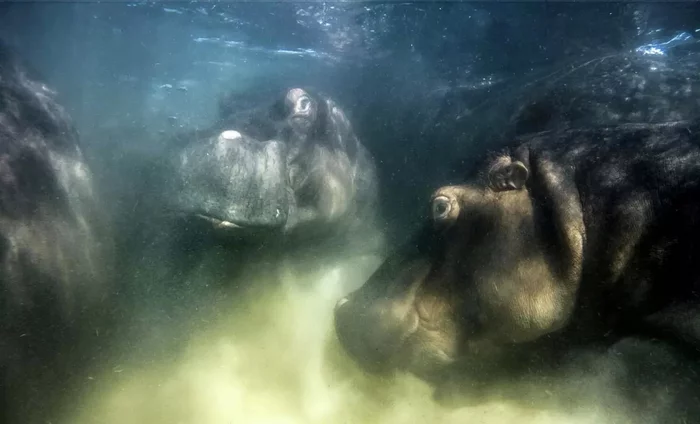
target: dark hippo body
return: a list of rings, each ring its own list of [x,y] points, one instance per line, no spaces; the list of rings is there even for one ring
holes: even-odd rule
[[[460,173],[466,169],[473,169],[485,146],[491,150],[503,146],[510,146],[515,137],[547,130],[577,128],[625,123],[659,123],[695,119],[700,113],[700,105],[697,100],[697,85],[700,81],[697,71],[699,53],[685,51],[680,47],[662,56],[646,56],[643,52],[617,53],[573,60],[553,68],[541,69],[528,76],[502,82],[480,93],[451,91],[442,102],[434,119],[425,125],[434,126],[438,136],[445,138],[457,137],[463,142],[452,148],[453,154],[463,158],[454,168]]]
[[[91,171],[85,162],[77,133],[69,116],[55,100],[55,93],[33,76],[8,47],[0,44],[0,311],[0,421],[8,423],[44,422],[52,416],[54,404],[62,396],[70,396],[71,379],[76,378],[94,356],[93,347],[106,336],[106,318],[114,306],[109,302],[112,255],[112,241],[105,221],[104,208],[95,190]]]
[[[638,401],[632,409],[648,422],[665,422],[669,419],[699,419],[700,382],[694,377],[700,350],[700,274],[698,270],[700,225],[700,120],[700,103],[693,91],[699,76],[688,73],[691,60],[653,60],[633,55],[619,55],[610,59],[629,67],[577,69],[586,76],[575,86],[564,84],[565,79],[548,81],[518,113],[504,131],[518,136],[506,153],[477,164],[465,182],[440,188],[432,195],[431,217],[405,246],[393,253],[364,286],[339,302],[335,312],[338,338],[351,356],[370,371],[408,370],[442,388],[459,385],[471,402],[492,395],[497,386],[562,370],[577,353],[593,351],[625,359],[616,374],[622,395]],[[527,390],[508,394],[510,399],[531,396]],[[640,71],[636,74],[623,73],[633,65]],[[660,407],[658,401],[662,393],[669,401]],[[666,66],[661,75],[656,73],[660,64]],[[603,99],[609,86],[609,102]],[[624,85],[638,79],[636,86]]]

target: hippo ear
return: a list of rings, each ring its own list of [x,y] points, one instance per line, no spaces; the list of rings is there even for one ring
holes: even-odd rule
[[[529,172],[526,166],[521,161],[513,161],[509,158],[502,158],[492,165],[489,171],[489,185],[491,189],[495,191],[518,190],[522,189],[527,181],[529,176]]]

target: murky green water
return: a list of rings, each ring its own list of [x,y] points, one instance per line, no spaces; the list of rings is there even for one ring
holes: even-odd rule
[[[215,318],[204,312],[186,317],[190,321],[187,346],[183,352],[159,357],[133,344],[99,372],[88,375],[90,387],[62,422],[79,424],[145,423],[162,424],[220,424],[373,423],[392,424],[417,423],[584,423],[625,422],[620,420],[603,419],[603,409],[585,410],[572,414],[495,402],[453,410],[440,407],[431,400],[432,389],[410,375],[384,380],[364,375],[344,354],[337,343],[332,326],[332,310],[336,300],[349,290],[361,284],[378,265],[380,258],[374,257],[331,265],[319,270],[299,272],[300,267],[281,266],[271,274],[276,274],[277,284],[270,284],[254,273],[245,278],[252,289],[234,302],[229,299],[210,305],[217,312]],[[602,390],[605,383],[583,382],[592,393]],[[149,347],[149,340],[143,339],[142,344]]]

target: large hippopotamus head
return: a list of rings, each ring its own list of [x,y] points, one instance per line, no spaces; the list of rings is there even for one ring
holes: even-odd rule
[[[361,364],[371,371],[408,370],[428,380],[439,379],[443,371],[466,358],[485,363],[497,358],[505,346],[530,342],[559,329],[566,323],[572,311],[581,264],[583,225],[580,205],[559,171],[539,163],[534,173],[526,159],[517,160],[505,156],[494,161],[481,176],[468,184],[445,186],[435,191],[431,198],[430,217],[420,231],[402,248],[389,257],[362,287],[338,302],[335,313],[336,330],[342,345]]]
[[[376,197],[376,174],[372,158],[360,143],[343,111],[332,100],[299,88],[292,88],[263,106],[236,111],[232,107],[214,129],[203,133],[185,136],[169,159],[165,182],[165,201],[178,213],[212,224],[216,230],[238,233],[268,231],[290,234],[302,226],[308,234],[338,228],[348,221],[359,218],[361,212],[370,209]]]

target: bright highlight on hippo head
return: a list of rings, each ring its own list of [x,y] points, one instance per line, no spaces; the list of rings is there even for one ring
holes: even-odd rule
[[[242,139],[242,136],[240,132],[233,130],[227,130],[222,132],[219,136],[220,141],[224,140],[233,141],[237,140]]]

